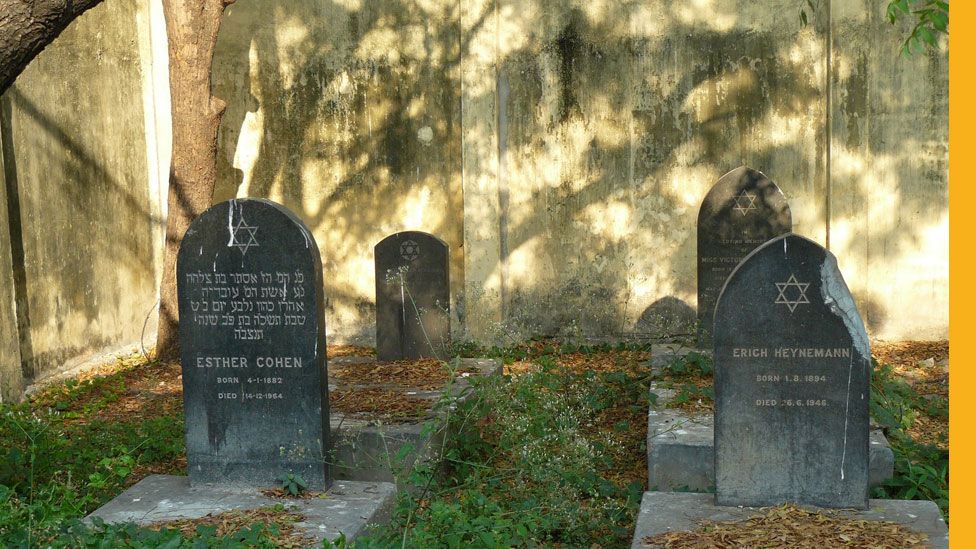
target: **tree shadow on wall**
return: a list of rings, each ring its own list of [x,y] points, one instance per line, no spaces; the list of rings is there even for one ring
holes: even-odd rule
[[[74,318],[95,327],[105,324],[105,309],[123,311],[122,296],[114,290],[122,287],[136,294],[152,296],[156,293],[152,274],[153,246],[151,231],[131,230],[133,223],[150,228],[161,225],[163,221],[149,209],[148,187],[138,185],[138,169],[105,160],[106,150],[90,144],[64,130],[54,114],[42,110],[14,84],[0,99],[4,170],[6,175],[14,290],[17,308],[22,374],[26,383],[80,355],[118,342],[112,327],[87,329],[83,338],[69,326]],[[20,154],[14,148],[14,110],[17,122],[37,131],[20,133],[18,146],[29,146]],[[40,331],[43,344],[35,348],[34,333]],[[79,211],[86,212],[83,220],[76,217]],[[59,342],[56,346],[49,343],[52,337]],[[49,176],[32,182],[38,175]]]
[[[712,174],[709,185],[730,169],[745,163],[768,174],[790,194],[823,180],[824,150],[811,152],[801,139],[755,139],[777,131],[770,120],[798,119],[825,107],[822,89],[811,65],[791,60],[786,51],[806,32],[825,42],[823,28],[786,34],[735,24],[722,31],[663,12],[664,34],[651,38],[630,32],[636,5],[615,2],[585,9],[570,1],[518,5],[504,2],[475,8],[454,3],[388,2],[372,0],[349,9],[346,3],[254,2],[232,4],[221,27],[214,64],[214,94],[229,102],[220,133],[221,164],[215,201],[240,194],[276,198],[301,216],[318,238],[324,261],[331,326],[345,339],[369,338],[373,322],[371,280],[356,282],[370,272],[372,246],[390,232],[416,228],[442,237],[451,245],[454,311],[473,300],[464,297],[463,243],[465,222],[498,226],[500,260],[487,275],[500,280],[504,328],[531,335],[556,335],[570,326],[581,334],[613,335],[660,329],[642,317],[662,294],[678,300],[694,294],[696,204],[683,194],[703,197],[706,189],[671,184],[676,169],[701,168]],[[464,211],[461,181],[483,174],[462,172],[462,140],[483,135],[495,137],[499,210],[497,220],[480,211]],[[462,59],[483,57],[485,44],[494,44],[493,84],[474,90],[461,86]],[[466,104],[497,102],[495,114],[466,113],[462,127],[462,96]],[[776,173],[784,158],[800,159],[789,173]]]

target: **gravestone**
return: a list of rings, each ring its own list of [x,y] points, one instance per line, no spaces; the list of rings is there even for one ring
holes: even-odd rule
[[[792,228],[791,211],[783,194],[776,184],[760,172],[747,167],[739,167],[720,178],[707,194],[700,208],[698,218],[698,333],[699,347],[710,346],[714,308],[720,291],[728,276],[739,262],[754,249],[768,240],[790,232]]]
[[[322,271],[318,248],[310,231],[294,214],[278,204],[262,199],[237,199],[212,206],[191,224],[182,241],[177,267],[187,452],[190,483],[270,487],[285,473],[301,474],[311,489],[326,489],[331,481],[324,457],[329,446],[328,395]]]
[[[450,344],[450,321],[449,248],[447,243],[432,235],[416,231],[394,233],[381,241],[374,247],[376,295],[376,344],[378,360],[385,361],[430,357],[445,358]]]
[[[863,323],[833,255],[818,244],[791,233],[767,242],[745,258],[728,278],[717,303],[714,323],[716,504],[722,505],[768,506],[788,502],[838,508],[865,508],[868,500],[869,464],[869,433],[870,347]]]

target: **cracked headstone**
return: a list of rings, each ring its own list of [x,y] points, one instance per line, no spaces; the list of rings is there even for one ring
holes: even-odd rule
[[[769,241],[748,255],[729,277],[717,302],[714,325],[716,502],[720,505],[766,506],[790,502],[837,508],[865,508],[868,500],[869,448],[870,348],[865,328],[833,255],[819,244],[792,233]]]
[[[448,244],[433,235],[416,231],[394,233],[376,244],[374,251],[376,286],[376,344],[378,360],[383,361],[424,358],[446,358],[450,346],[449,277],[449,249]]]
[[[328,396],[322,271],[318,248],[307,226],[291,212],[278,204],[263,199],[237,199],[212,206],[191,224],[181,243],[177,267],[187,452],[190,483],[272,487],[280,476],[289,473],[301,475],[311,489],[322,490],[329,486],[330,477],[324,454],[329,446]]]
[[[763,174],[748,167],[739,167],[720,178],[706,195],[699,210],[697,226],[698,296],[698,346],[706,348],[710,345],[714,310],[718,295],[726,279],[739,262],[754,249],[772,238],[788,233],[792,230],[791,212],[787,201],[778,186]]]

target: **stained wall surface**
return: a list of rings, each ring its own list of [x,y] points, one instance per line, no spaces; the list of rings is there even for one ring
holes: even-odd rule
[[[904,59],[897,52],[908,27],[890,26],[872,1],[822,2],[802,26],[796,0],[739,1],[419,0],[248,1],[229,6],[218,39],[212,79],[214,94],[228,103],[219,134],[217,201],[236,196],[270,197],[298,213],[314,233],[323,258],[329,342],[373,344],[373,244],[395,231],[418,230],[435,234],[451,245],[452,322],[456,338],[501,343],[533,335],[645,339],[692,334],[695,314],[695,221],[699,204],[710,186],[727,171],[746,164],[767,174],[782,188],[793,209],[795,231],[827,246],[835,253],[873,338],[946,338],[948,322],[948,53],[942,49]],[[28,68],[2,100],[7,188],[16,189],[19,215],[0,231],[0,317],[19,318],[19,333],[0,332],[5,386],[19,384],[88,350],[134,340],[155,300],[170,138],[164,27],[159,0],[122,0],[107,3],[81,18]],[[22,362],[20,382],[7,363]]]
[[[9,231],[8,214],[10,205],[7,195],[7,181],[4,157],[11,149],[3,147],[9,143],[10,137],[9,133],[0,132],[0,403],[18,399],[25,386],[24,376],[21,365],[20,348],[16,300],[11,246],[12,242]],[[0,131],[5,113],[0,108]]]
[[[212,79],[214,94],[229,103],[221,125],[219,163],[221,173],[214,200],[245,196],[271,198],[294,210],[312,230],[321,251],[327,299],[327,329],[332,340],[368,343],[375,337],[373,245],[392,233],[411,229],[430,233],[447,242],[451,250],[451,280],[463,281],[463,219],[460,150],[461,138],[459,68],[461,41],[457,1],[439,0],[414,1],[278,2],[268,0],[235,3],[228,8],[218,39]],[[455,326],[464,286],[458,284],[453,292]]]
[[[155,306],[157,267],[155,256],[161,219],[157,201],[159,177],[147,136],[156,132],[148,122],[146,90],[148,43],[140,34],[148,31],[149,3],[125,0],[105,3],[83,15],[32,62],[0,100],[7,195],[3,232],[5,249],[0,249],[0,282],[5,325],[19,330],[19,346],[10,347],[6,332],[0,332],[6,359],[19,355],[20,387],[63,368],[70,361],[120,344],[139,341],[145,319]],[[17,323],[6,325],[11,300]]]
[[[818,240],[825,239],[826,83],[825,33],[817,28],[778,24],[769,14],[794,8],[792,2],[709,2],[698,8],[666,2],[502,2],[471,8],[484,16],[469,15],[478,46],[467,52],[465,69],[480,62],[465,83],[465,158],[480,158],[478,165],[465,165],[465,202],[491,201],[497,210],[466,208],[465,224],[490,211],[491,237],[473,236],[485,248],[499,246],[498,257],[466,272],[469,287],[492,296],[503,330],[573,335],[689,333],[695,300],[695,221],[699,203],[712,184],[727,171],[744,163],[771,175],[784,190],[796,213],[795,230]],[[478,242],[466,242],[472,255]]]
[[[801,26],[796,2],[533,2],[500,0],[465,4],[464,34],[471,37],[463,62],[463,140],[467,301],[481,300],[466,323],[470,332],[495,339],[503,333],[649,337],[687,333],[695,298],[695,216],[702,197],[721,175],[742,164],[761,170],[780,184],[794,211],[794,231],[834,249],[874,338],[924,339],[947,337],[948,285],[947,51],[943,48],[911,58],[899,57],[899,46],[908,29],[890,25],[872,2],[826,2]]]
[[[870,1],[834,2],[832,34],[831,130],[830,249],[836,254],[870,334],[891,339],[931,339],[947,337],[949,299],[948,140],[948,57],[944,49],[906,58],[891,46],[889,23]]]

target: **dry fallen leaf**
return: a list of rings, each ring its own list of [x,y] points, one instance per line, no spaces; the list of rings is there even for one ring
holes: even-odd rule
[[[739,548],[784,549],[818,549],[840,546],[858,549],[919,548],[930,547],[925,535],[913,532],[896,523],[845,518],[840,512],[827,510],[813,511],[790,505],[785,505],[766,509],[760,514],[745,520],[729,522],[702,522],[697,530],[677,532],[667,532],[642,539],[644,546],[663,549],[696,549],[703,548],[726,549]]]

